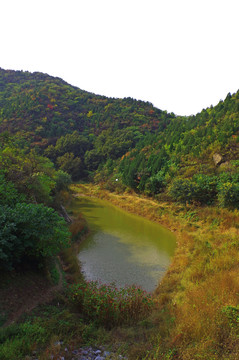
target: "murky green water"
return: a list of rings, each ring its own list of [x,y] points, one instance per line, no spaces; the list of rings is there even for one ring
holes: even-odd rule
[[[81,244],[79,258],[82,264],[83,271],[87,280],[98,280],[104,283],[110,283],[114,282],[119,286],[136,284],[148,291],[153,291],[169,266],[169,265],[174,252],[176,240],[174,235],[166,229],[141,217],[130,214],[119,209],[104,201],[97,199],[84,197],[75,200],[74,206],[74,210],[84,215],[93,233]]]

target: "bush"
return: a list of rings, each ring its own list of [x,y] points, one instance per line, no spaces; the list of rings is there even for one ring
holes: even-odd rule
[[[0,173],[0,205],[14,206],[17,202],[21,202],[25,201],[25,197],[23,194],[19,194],[14,185],[11,181],[7,181],[3,173]]]
[[[229,182],[229,181],[225,183],[219,183],[218,188],[219,193],[218,194],[218,198],[219,204],[223,207],[235,208],[239,209],[239,183],[233,182]]]
[[[158,194],[163,191],[164,187],[165,189],[166,183],[165,176],[163,171],[159,171],[158,173],[150,177],[146,183],[145,187],[146,193],[153,194]]]
[[[15,207],[11,208],[7,206],[0,206],[0,268],[10,269],[27,258],[32,258],[39,261],[44,257],[54,256],[63,248],[68,246],[70,234],[65,225],[65,221],[51,208],[49,208],[41,204],[37,205],[35,204],[17,203]]]
[[[25,322],[25,323],[19,325],[15,325],[5,329],[1,329],[0,334],[0,359],[3,360],[13,360],[11,359],[19,360],[23,359],[27,353],[31,353],[33,349],[35,344],[42,343],[46,342],[47,338],[47,331],[42,327],[36,323]]]
[[[174,180],[169,188],[169,194],[174,200],[179,201],[183,203],[189,202],[190,203],[194,198],[194,194],[198,191],[198,187],[195,183],[188,179],[177,179],[175,180]]]
[[[127,287],[118,289],[113,285],[101,285],[97,282],[86,282],[84,283],[76,284],[69,286],[69,298],[83,314],[88,320],[95,321],[97,325],[101,325],[107,328],[112,328],[113,326],[125,324],[131,324],[143,318],[148,315],[153,305],[152,296],[136,286]]]
[[[198,202],[202,204],[210,204],[214,202],[216,198],[217,194],[217,177],[213,176],[210,176],[202,174],[194,175],[192,179],[177,179],[173,181],[169,189],[169,193],[173,198],[173,199],[184,203],[189,202],[189,203],[193,201]]]
[[[71,176],[65,172],[61,170],[58,170],[55,174],[54,179],[56,183],[55,188],[57,192],[61,191],[62,190],[67,190],[69,185],[72,183]]]
[[[198,201],[202,204],[210,204],[214,202],[216,198],[217,194],[217,184],[218,178],[215,176],[210,176],[202,174],[198,174],[193,176],[193,180],[197,186],[193,195],[193,200]]]
[[[88,230],[88,227],[86,221],[82,216],[80,213],[75,220],[71,223],[69,227],[69,232],[70,230],[71,234],[72,241],[76,241],[80,239]]]

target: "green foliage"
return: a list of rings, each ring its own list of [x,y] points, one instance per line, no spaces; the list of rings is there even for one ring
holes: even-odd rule
[[[212,204],[215,200],[217,196],[217,186],[218,178],[215,176],[210,176],[202,174],[195,174],[192,179],[177,179],[173,180],[169,189],[169,193],[172,198],[177,201],[185,203],[188,202],[198,202],[201,204]]]
[[[104,158],[102,154],[97,151],[99,150],[95,149],[93,149],[89,151],[86,151],[84,159],[86,164],[87,168],[89,171],[96,170],[100,164],[104,161]]]
[[[0,268],[9,270],[27,261],[28,264],[41,263],[44,258],[54,256],[63,248],[68,245],[70,233],[67,230],[65,222],[52,208],[43,205],[48,205],[54,202],[59,191],[67,189],[71,179],[69,175],[61,170],[56,171],[50,160],[39,155],[33,150],[19,148],[8,136],[7,140],[0,150],[0,164],[1,168],[0,177]]]
[[[103,96],[98,96],[69,85],[59,78],[54,78],[44,74],[39,73],[35,73],[7,71],[0,69],[0,81],[1,85],[0,100],[1,111],[0,118],[0,131],[9,130],[14,133],[21,131],[28,134],[28,138],[32,137],[34,142],[40,147],[44,147],[45,144],[44,139],[65,136],[68,134],[72,134],[76,131],[81,133],[84,138],[89,134],[99,135],[102,130],[102,124],[104,129],[120,130],[127,128],[133,128],[138,127],[134,134],[134,138],[138,140],[141,134],[148,130],[153,131],[163,128],[173,116],[155,108],[150,102],[137,101],[131,98],[119,99],[109,99]],[[74,134],[73,139],[66,138],[59,147],[72,145],[72,140],[76,144],[79,140]],[[64,150],[64,152],[72,152],[77,156],[81,157],[80,153],[76,155],[72,147]],[[81,138],[80,145],[83,145],[83,138]],[[3,121],[7,119],[8,124]],[[57,154],[60,156],[64,154]]]
[[[86,151],[90,148],[90,144],[88,139],[85,137],[81,135],[76,131],[75,130],[72,134],[68,134],[59,138],[56,143],[55,150],[58,155],[62,155],[65,153],[73,153],[75,156],[82,157]]]
[[[224,172],[220,174],[218,181],[217,187],[218,193],[218,198],[219,204],[223,207],[235,208],[239,208],[239,177],[238,168],[237,166],[235,170],[234,168],[232,173],[228,173]]]
[[[0,205],[4,205],[13,206],[18,202],[23,202],[25,199],[24,195],[19,193],[12,182],[7,182],[4,175],[0,173]]]
[[[76,181],[89,175],[108,189],[122,191],[126,186],[138,192],[153,195],[163,192],[170,194],[173,200],[185,203],[204,204],[214,204],[232,209],[239,208],[239,181],[238,164],[239,152],[239,92],[227,96],[225,100],[193,116],[177,116],[155,108],[149,103],[128,98],[122,99],[111,99],[86,92],[69,85],[60,79],[37,73],[6,71],[0,68],[0,268],[13,268],[26,261],[38,263],[55,254],[68,244],[69,235],[61,218],[50,208],[43,205],[58,207],[58,192],[66,189],[72,179]],[[175,326],[178,331],[174,332],[163,357],[170,359],[179,356],[208,358],[204,354],[203,346],[207,355],[216,357],[212,350],[218,346],[218,356],[234,358],[233,346],[238,342],[238,306],[226,306],[229,295],[235,290],[235,300],[228,303],[236,304],[236,280],[230,284],[227,277],[218,284],[219,293],[215,293],[214,307],[208,307],[215,290],[215,281],[207,282],[214,270],[220,275],[219,269],[231,269],[236,255],[230,251],[237,247],[236,220],[218,218],[216,210],[210,220],[210,227],[217,235],[204,241],[192,241],[190,255],[197,258],[192,270],[184,250],[175,272],[171,272],[171,289],[177,292],[177,285],[182,290],[178,280],[184,272],[183,284],[190,282],[190,288],[184,299],[168,310],[176,314]],[[69,290],[69,298],[88,320],[96,320],[97,325],[109,327],[132,323],[147,315],[152,307],[152,299],[135,288],[118,290],[111,286],[99,286],[93,283],[84,283]],[[92,341],[96,332],[94,323],[84,327],[77,318],[64,312],[55,314],[52,318],[49,311],[45,320],[38,319],[12,328],[8,334],[0,331],[0,359],[21,359],[32,353],[32,347],[45,344],[53,334],[60,335],[70,328],[82,341]],[[157,357],[161,356],[168,332],[173,333],[169,326],[175,318],[170,315],[170,320],[164,328]],[[201,218],[200,211],[209,211],[207,206],[204,210],[188,211],[184,217],[195,224]],[[84,224],[80,221],[70,228],[74,237],[85,231]],[[171,303],[171,295],[166,292],[162,297],[162,313],[166,310],[165,303]],[[212,159],[216,152],[222,156],[222,164],[215,165]],[[223,295],[223,310],[218,310],[219,297]],[[222,238],[228,231],[228,239],[221,249]],[[56,268],[52,267],[52,277],[57,280]],[[191,240],[185,237],[183,244],[187,247]],[[223,321],[219,328],[214,326],[216,321]],[[227,231],[220,226],[229,222]],[[221,338],[217,341],[212,333]],[[223,214],[232,213],[223,209]],[[227,355],[223,347],[230,350]],[[208,257],[200,259],[200,254]],[[229,292],[228,283],[232,288]],[[196,354],[198,348],[202,351]]]
[[[71,354],[71,350],[76,349],[76,344],[85,345],[92,345],[105,343],[108,335],[106,331],[102,328],[98,328],[92,323],[84,324],[81,318],[75,313],[70,312],[65,306],[61,304],[55,305],[51,304],[37,307],[37,312],[27,317],[26,321],[23,323],[11,325],[5,328],[0,328],[0,360],[21,360],[31,358],[48,359],[52,357],[59,359],[67,356]],[[69,349],[68,354],[65,350],[66,346]],[[37,353],[33,356],[33,352]],[[59,344],[63,341],[62,345]]]
[[[134,286],[117,289],[114,285],[100,285],[96,282],[87,282],[85,283],[75,284],[69,287],[69,300],[74,303],[80,312],[82,312],[87,319],[96,322],[96,324],[109,328],[124,324],[132,324],[147,316],[150,312],[153,306],[153,301],[150,294],[148,294],[140,288]]]
[[[52,177],[49,176],[43,173],[33,173],[32,176],[31,180],[28,185],[28,188],[30,191],[34,200],[38,203],[42,202],[45,203],[50,203],[52,198],[51,195],[53,189],[55,188],[56,184]]]
[[[54,178],[55,184],[55,188],[56,192],[58,192],[62,190],[67,190],[69,185],[70,185],[72,181],[71,180],[71,176],[67,173],[61,170],[59,170],[55,173]]]
[[[233,182],[222,182],[224,183],[219,183],[218,187],[219,195],[218,194],[219,204],[223,207],[235,208],[239,209],[239,183]]]
[[[226,318],[228,322],[228,324],[231,329],[232,330],[236,332],[237,336],[239,335],[239,310],[238,306],[226,306],[222,309],[222,313]]]
[[[197,186],[197,188],[193,196],[193,200],[200,202],[202,204],[210,204],[214,202],[216,198],[217,194],[217,184],[218,180],[216,176],[210,176],[202,174],[197,174],[195,175],[194,175],[192,180],[194,181]]]
[[[157,194],[161,192],[165,188],[166,184],[165,175],[164,176],[164,171],[160,171],[154,175],[150,177],[146,183],[145,190],[150,194]]]
[[[228,94],[225,100],[192,116],[177,116],[155,108],[148,102],[138,101],[131,98],[114,99],[92,94],[69,85],[62,80],[39,73],[17,72],[0,69],[0,81],[1,85],[0,98],[0,129],[1,134],[0,141],[0,165],[4,170],[7,181],[12,181],[18,191],[25,194],[28,201],[42,202],[51,206],[55,192],[69,183],[66,176],[61,185],[56,184],[55,168],[40,153],[46,156],[55,164],[56,168],[70,174],[74,181],[89,178],[99,182],[104,182],[110,188],[116,188],[111,180],[119,173],[122,185],[152,196],[162,192],[171,193],[172,198],[177,201],[211,204],[218,200],[220,205],[232,208],[237,206],[237,181],[229,180],[230,186],[222,182],[220,174],[222,168],[217,169],[212,160],[213,153],[221,153],[227,173],[237,173],[239,127],[238,112],[239,91],[234,94]],[[15,134],[14,143],[8,134]],[[109,166],[110,162],[115,165]]]
[[[57,158],[57,164],[60,170],[66,172],[71,175],[73,180],[76,180],[82,177],[83,169],[82,162],[80,158],[78,157],[74,157],[74,154],[72,153],[65,153],[65,154]]]
[[[198,189],[196,184],[190,180],[188,179],[175,179],[172,183],[169,189],[169,193],[172,198],[177,201],[184,203],[189,202],[189,203],[193,200],[194,196]]]
[[[53,163],[50,160],[39,155],[34,150],[22,149],[14,145],[1,148],[0,151],[0,164],[1,168],[4,173],[7,182],[13,183],[18,192],[23,193],[26,197],[28,201],[41,202],[49,205],[52,201],[52,197],[56,184],[54,179],[55,171]]]
[[[76,180],[85,176],[84,170],[85,168],[84,160],[84,156],[85,152],[91,148],[91,144],[89,140],[80,134],[76,130],[72,134],[68,134],[59,138],[57,141],[55,146],[51,145],[45,150],[45,155],[49,157],[53,161],[57,164],[60,169],[65,171],[72,175],[73,179]]]
[[[1,329],[0,334],[0,344],[1,342],[0,351],[0,358],[3,360],[9,360],[13,359],[20,360],[24,358],[24,355],[31,353],[33,348],[34,344],[45,343],[47,339],[47,331],[37,323],[32,323],[29,321],[19,325],[14,325],[5,329]]]
[[[55,285],[57,285],[59,283],[60,277],[60,272],[59,274],[60,269],[58,265],[57,267],[58,262],[57,259],[51,258],[50,259],[50,260],[48,264],[47,263],[47,268],[49,272],[51,282]]]
[[[69,245],[69,234],[64,221],[53,209],[41,205],[21,203],[17,203],[15,207],[11,208],[6,206],[0,206],[0,267],[3,268],[10,269],[20,263],[26,258],[40,262],[43,257],[47,257],[55,255],[63,248]]]

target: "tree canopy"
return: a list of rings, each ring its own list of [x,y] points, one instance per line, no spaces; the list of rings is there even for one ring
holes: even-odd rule
[[[16,188],[34,201],[50,204],[55,190],[60,187],[56,183],[57,177],[51,173],[58,170],[62,180],[68,181],[66,175],[62,176],[62,171],[72,177],[73,181],[90,179],[105,184],[106,188],[112,189],[128,187],[145,194],[159,197],[164,194],[173,201],[192,202],[203,204],[217,203],[221,206],[237,207],[238,166],[239,144],[239,91],[234,94],[228,94],[225,100],[192,116],[178,116],[156,108],[150,103],[128,98],[121,99],[109,98],[84,91],[68,84],[62,80],[45,74],[19,71],[7,71],[0,68],[0,142],[5,145],[0,158],[0,163],[3,167],[10,166],[5,172],[6,179],[16,184]],[[11,148],[11,137],[14,133],[14,143],[21,149],[18,153]],[[220,154],[222,164],[215,164],[212,157],[216,154]]]

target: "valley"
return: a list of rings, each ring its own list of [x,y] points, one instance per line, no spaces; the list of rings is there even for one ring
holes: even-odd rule
[[[0,358],[4,360],[34,359],[33,351],[42,360],[63,356],[64,345],[74,351],[75,347],[103,346],[112,351],[112,358],[122,354],[131,360],[186,360],[191,359],[234,360],[239,357],[238,327],[239,301],[238,263],[239,213],[239,91],[228,95],[217,104],[191,116],[178,116],[156,108],[150,103],[129,98],[117,99],[93,94],[70,85],[61,79],[44,74],[0,69],[0,269],[1,273],[0,290],[10,301],[0,299]],[[101,262],[112,266],[118,274],[124,268],[118,288],[96,284],[101,268]],[[164,255],[161,263],[157,242],[159,224],[167,229],[162,245]],[[152,284],[147,278],[141,283],[149,261],[155,275]],[[135,272],[136,288],[124,286],[130,282],[127,275]],[[98,242],[86,266],[87,249],[92,247],[91,242]],[[109,283],[117,278],[107,278],[107,267],[102,270],[103,280]],[[24,294],[29,298],[30,310],[24,304]],[[101,250],[105,257],[97,264]],[[20,308],[24,309],[18,317],[14,315]],[[150,293],[137,289],[140,284]],[[119,247],[115,256],[111,251],[114,247]],[[140,266],[132,269],[132,260]],[[100,236],[94,239],[94,234],[99,230]],[[64,355],[66,360],[71,358],[70,353]],[[151,234],[153,241],[146,245]],[[135,214],[141,216],[136,222]],[[35,278],[39,286],[33,285]],[[107,242],[108,248],[101,247]],[[69,217],[64,213],[66,207]]]

